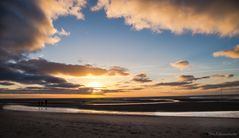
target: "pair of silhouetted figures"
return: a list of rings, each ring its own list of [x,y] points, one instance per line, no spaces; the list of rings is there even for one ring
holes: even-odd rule
[[[48,100],[43,100],[42,102],[42,100],[38,102],[38,106],[47,106],[48,102]]]

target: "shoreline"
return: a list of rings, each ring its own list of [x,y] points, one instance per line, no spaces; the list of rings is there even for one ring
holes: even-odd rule
[[[0,106],[11,103],[12,104],[17,104],[31,106],[37,106],[58,107],[73,108],[98,110],[117,111],[141,112],[155,112],[159,111],[168,112],[182,112],[191,111],[189,112],[196,111],[194,112],[201,111],[239,111],[239,101],[234,99],[225,99],[221,100],[215,99],[192,99],[188,98],[176,99],[169,99],[177,102],[172,102],[168,103],[168,99],[163,99],[161,98],[157,99],[153,98],[135,99],[129,98],[131,99],[113,99],[115,100],[109,99],[50,99],[46,100],[36,99],[6,100],[0,100]],[[167,101],[167,103],[164,102]]]
[[[139,112],[119,111],[113,111],[101,110],[83,109],[75,108],[55,107],[46,107],[19,105],[3,105],[2,108],[2,110],[10,111],[29,112],[36,112],[43,113],[41,112],[52,113],[57,113],[62,114],[60,113],[79,114],[86,114],[105,115],[117,115],[136,116],[151,116],[160,117],[164,116],[175,117],[190,117],[209,118],[232,118],[239,119],[239,111],[212,111],[202,112],[204,111],[196,112],[161,112],[163,111],[157,112]]]

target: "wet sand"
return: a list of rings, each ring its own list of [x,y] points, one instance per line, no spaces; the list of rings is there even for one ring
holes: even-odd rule
[[[0,138],[9,138],[13,137],[24,138],[62,138],[80,138],[78,137],[91,138],[98,137],[105,138],[112,137],[116,138],[121,137],[129,137],[138,138],[143,137],[178,138],[214,138],[218,137],[219,138],[230,137],[234,138],[239,137],[239,119],[206,118],[177,117],[160,117],[138,116],[109,115],[80,114],[49,113],[39,112],[28,112],[12,111],[0,110]]]

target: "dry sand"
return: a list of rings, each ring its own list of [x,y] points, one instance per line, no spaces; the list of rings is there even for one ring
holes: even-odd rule
[[[222,138],[229,137],[234,138],[239,137],[239,119],[206,118],[173,117],[159,117],[137,116],[102,115],[86,114],[74,114],[52,113],[30,112],[8,111],[0,110],[0,138],[62,138],[88,138],[92,138],[96,137],[103,138],[113,137],[111,138],[126,137],[130,137],[135,138],[146,137],[169,138],[217,138],[215,137]]]

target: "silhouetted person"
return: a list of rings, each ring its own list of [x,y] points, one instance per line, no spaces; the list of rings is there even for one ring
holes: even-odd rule
[[[48,102],[46,98],[45,100],[45,105],[46,107]]]

